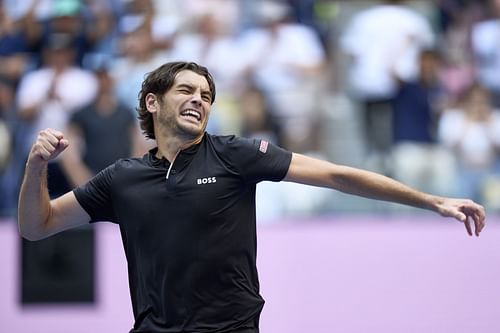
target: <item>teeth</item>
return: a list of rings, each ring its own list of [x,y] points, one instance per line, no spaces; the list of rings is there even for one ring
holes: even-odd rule
[[[202,119],[201,118],[201,116],[199,112],[194,110],[188,109],[190,110],[184,110],[186,111],[182,112],[182,115],[186,115],[195,117],[198,120]]]

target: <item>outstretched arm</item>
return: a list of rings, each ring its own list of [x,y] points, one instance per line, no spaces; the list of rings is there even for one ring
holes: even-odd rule
[[[473,235],[471,220],[474,224],[474,232],[477,237],[485,225],[485,212],[482,206],[468,199],[458,199],[441,197],[421,192],[385,176],[373,172],[335,164],[294,153],[288,172],[284,180],[294,182],[316,186],[331,188],[346,193],[373,199],[388,201],[433,211],[447,217],[453,217],[464,224],[469,235]]]
[[[61,231],[87,223],[91,219],[85,211],[79,204],[72,191],[54,200],[50,201],[47,185],[47,168],[48,162],[58,156],[68,145],[68,141],[63,138],[63,134],[52,129],[47,129],[40,132],[35,143],[32,148],[27,161],[24,179],[21,188],[18,207],[18,221],[20,234],[25,238],[31,240],[36,240],[44,238]]]

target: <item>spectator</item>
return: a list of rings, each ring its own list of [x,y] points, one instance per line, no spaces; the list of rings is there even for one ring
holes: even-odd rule
[[[106,68],[98,68],[95,73],[99,83],[98,95],[93,103],[73,114],[70,120],[66,132],[68,136],[74,143],[68,150],[66,155],[62,159],[62,164],[66,175],[72,187],[81,185],[116,160],[134,155],[142,155],[145,151],[140,151],[139,143],[143,141],[139,139],[140,131],[131,111],[118,101],[114,93],[112,80]]]
[[[471,23],[483,15],[485,10],[485,4],[490,0],[438,0],[436,6],[437,6],[439,31],[446,34],[449,29],[454,29],[457,23],[463,21],[464,16]]]
[[[122,20],[120,28],[121,34],[118,42],[120,51],[118,56],[111,66],[110,73],[115,83],[115,90],[118,95],[119,101],[132,111],[137,107],[138,101],[137,92],[140,88],[144,75],[154,69],[165,61],[166,56],[165,52],[157,51],[148,25],[141,21],[135,22],[127,20]]]
[[[153,48],[157,50],[169,50],[181,23],[179,12],[172,15],[172,11],[178,10],[180,4],[178,0],[165,1],[151,0],[133,0],[125,2],[124,11],[119,20],[119,24],[122,30],[130,31],[135,29],[134,27],[142,26],[150,32]]]
[[[106,59],[106,61],[111,61],[116,52],[114,43],[118,32],[116,23],[121,12],[121,2],[114,0],[85,0],[86,5],[83,10],[84,21],[85,27],[84,31],[90,47],[84,55],[82,63],[84,67],[92,68],[92,57],[100,57]]]
[[[269,100],[273,119],[282,125],[283,145],[289,149],[302,152],[314,151],[318,149],[310,139],[314,136],[319,119],[317,109],[317,96],[320,86],[320,75],[326,59],[325,52],[318,36],[314,30],[305,25],[290,21],[291,9],[284,4],[270,1],[261,1],[257,7],[257,16],[259,26],[247,30],[242,37],[241,49],[246,51],[244,55],[248,65],[247,71],[259,88],[263,90]]]
[[[351,62],[348,73],[349,86],[354,98],[361,103],[367,143],[370,156],[378,160],[380,171],[385,172],[384,156],[390,145],[390,115],[391,100],[395,95],[397,87],[397,79],[411,81],[416,78],[418,71],[418,55],[422,49],[431,47],[434,42],[434,35],[428,20],[422,15],[404,5],[404,1],[392,0],[368,8],[354,15],[347,25],[346,29],[342,34],[340,42],[342,50],[350,57]]]
[[[242,127],[241,132],[244,137],[251,138],[256,138],[263,139],[275,144],[280,144],[279,125],[273,122],[269,109],[267,100],[263,92],[256,86],[250,83],[247,88],[242,92],[240,99],[240,110],[242,117]]]
[[[194,18],[191,23],[192,31],[188,31],[178,35],[173,45],[170,55],[171,59],[193,60],[204,64],[211,68],[215,79],[220,80],[222,85],[220,90],[224,91],[231,90],[238,79],[238,74],[241,78],[241,57],[234,56],[240,52],[235,37],[235,32],[227,29],[223,22],[218,21],[217,17],[211,14],[207,14]]]
[[[32,3],[32,9],[26,17],[26,31],[28,32],[30,41],[33,46],[35,51],[40,53],[51,37],[56,34],[64,34],[72,37],[75,55],[73,60],[76,65],[81,66],[84,64],[84,59],[86,54],[94,51],[96,46],[102,47],[101,42],[112,34],[113,22],[111,12],[102,2],[98,4],[97,0],[88,0],[85,5],[81,0],[60,0],[46,1],[34,0]],[[40,66],[43,59],[37,59]],[[37,13],[43,12],[43,15]]]
[[[15,89],[19,79],[26,70],[29,63],[29,42],[20,21],[14,21],[8,16],[4,5],[0,2],[0,78],[6,83],[10,83],[13,89]]]
[[[30,142],[34,139],[40,130],[49,127],[65,128],[68,120],[73,112],[89,103],[95,98],[97,90],[97,82],[93,74],[74,65],[74,59],[76,52],[73,42],[72,36],[65,34],[53,34],[47,41],[42,53],[43,65],[40,69],[27,73],[22,79],[17,94],[17,102],[19,117],[22,121],[27,133],[24,143],[18,148],[22,150],[24,156],[28,155]],[[49,165],[49,176],[54,175],[53,187],[52,189],[54,196],[61,191],[66,191],[68,187],[59,167],[57,160]]]
[[[500,149],[500,112],[492,106],[490,91],[476,83],[467,91],[459,108],[445,111],[439,123],[439,137],[444,144],[454,150],[458,163],[460,194],[467,194],[481,202],[482,198],[482,193],[483,182],[498,162],[498,149]]]
[[[472,27],[479,19],[483,15],[482,2],[457,0],[441,0],[439,4],[441,11],[441,22],[442,28],[439,45],[443,58],[443,62],[441,66],[440,74],[444,87],[449,98],[448,102],[450,107],[456,104],[460,96],[474,83],[476,74],[471,45],[471,31]]]
[[[255,6],[256,1],[248,2],[244,0],[177,0],[178,2],[177,7],[181,9],[181,13],[180,14],[183,18],[184,23],[189,23],[193,18],[207,16],[213,17],[215,21],[221,25],[225,31],[232,31],[238,28],[243,15],[248,14],[242,11],[241,7],[245,5],[242,2]],[[163,0],[155,0],[159,2]]]
[[[438,118],[446,99],[442,84],[439,80],[440,57],[434,50],[424,50],[419,57],[419,74],[417,79],[410,81],[401,81],[397,92],[392,104],[392,143],[393,174],[396,179],[442,195],[454,195],[450,190],[454,184],[453,169],[453,157],[436,141],[436,130]]]
[[[241,116],[237,111],[236,103],[237,95],[241,92],[244,82],[242,74],[243,66],[243,60],[242,50],[239,46],[234,31],[228,30],[228,26],[216,16],[212,14],[205,14],[198,17],[193,17],[191,23],[193,31],[189,31],[178,35],[173,44],[169,57],[173,60],[193,61],[203,64],[211,69],[215,79],[221,83],[218,92],[218,101],[209,124],[209,130],[219,133],[238,133],[241,121]]]
[[[28,68],[30,63],[29,44],[29,40],[24,30],[23,21],[22,17],[15,19],[9,15],[7,5],[2,0],[0,3],[0,216],[11,216],[15,210],[15,203],[20,180],[22,167],[25,163],[20,161],[17,151],[13,149],[17,146],[15,143],[16,137],[18,136],[14,106],[14,98],[18,83],[21,77]]]

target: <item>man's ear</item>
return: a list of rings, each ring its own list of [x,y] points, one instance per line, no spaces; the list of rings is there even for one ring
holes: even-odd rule
[[[152,93],[148,93],[145,98],[145,103],[147,110],[151,113],[156,113],[159,109],[160,106],[159,105],[158,99],[156,95]]]

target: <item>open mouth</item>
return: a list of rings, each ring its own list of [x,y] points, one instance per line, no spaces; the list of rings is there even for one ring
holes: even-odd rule
[[[183,111],[182,110],[181,115],[182,117],[187,118],[192,120],[201,121],[201,114],[199,111],[192,109],[187,109]]]

